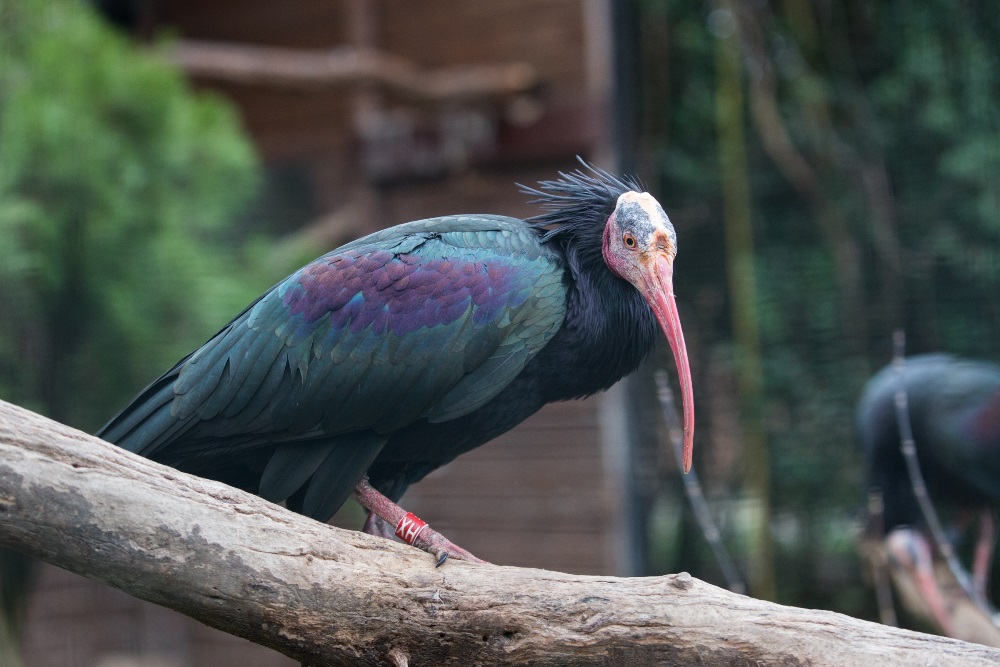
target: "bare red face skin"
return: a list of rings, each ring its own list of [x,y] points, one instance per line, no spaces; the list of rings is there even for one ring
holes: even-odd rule
[[[689,472],[692,464],[694,423],[693,389],[687,352],[672,286],[673,261],[676,254],[676,236],[668,218],[654,198],[647,193],[627,192],[620,196],[614,213],[609,217],[604,234],[603,254],[606,263],[613,273],[635,286],[650,306],[672,349],[682,393],[684,433],[683,460],[684,473]]]

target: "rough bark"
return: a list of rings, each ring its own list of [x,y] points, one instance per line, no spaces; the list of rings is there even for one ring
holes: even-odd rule
[[[908,666],[918,664],[977,666],[1000,664],[1000,650],[887,627],[828,612],[784,607],[731,593],[683,574],[646,578],[578,576],[538,570],[449,562],[436,570],[429,555],[399,544],[313,522],[249,494],[152,463],[82,433],[0,401],[0,541],[62,567],[109,584],[314,665],[765,665]]]

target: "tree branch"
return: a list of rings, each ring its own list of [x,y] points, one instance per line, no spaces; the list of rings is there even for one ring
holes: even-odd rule
[[[238,490],[149,462],[80,432],[0,401],[0,542],[190,616],[313,665],[661,665],[808,664],[818,666],[996,665],[1000,651],[955,640],[886,627],[829,612],[785,607],[730,593],[684,574],[634,579],[570,575],[547,571],[451,562],[436,570],[430,557],[407,546],[317,523]]]

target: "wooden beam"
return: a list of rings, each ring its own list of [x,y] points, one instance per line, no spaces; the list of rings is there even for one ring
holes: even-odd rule
[[[534,92],[542,81],[533,65],[521,62],[446,67],[433,70],[421,69],[408,60],[370,48],[341,47],[328,50],[307,50],[190,40],[181,40],[168,47],[167,57],[193,77],[257,85],[301,89],[326,88],[359,84],[377,85],[410,98],[434,102],[516,96]]]

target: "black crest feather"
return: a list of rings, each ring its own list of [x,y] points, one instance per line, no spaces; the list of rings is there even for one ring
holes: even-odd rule
[[[527,220],[533,227],[547,230],[541,240],[548,241],[557,236],[567,235],[573,237],[582,232],[592,232],[595,221],[604,221],[612,212],[620,195],[629,191],[644,191],[640,181],[632,177],[618,177],[577,157],[583,168],[567,173],[559,172],[560,179],[540,181],[537,188],[519,185],[522,193],[535,196],[531,203],[540,205],[546,211]]]

